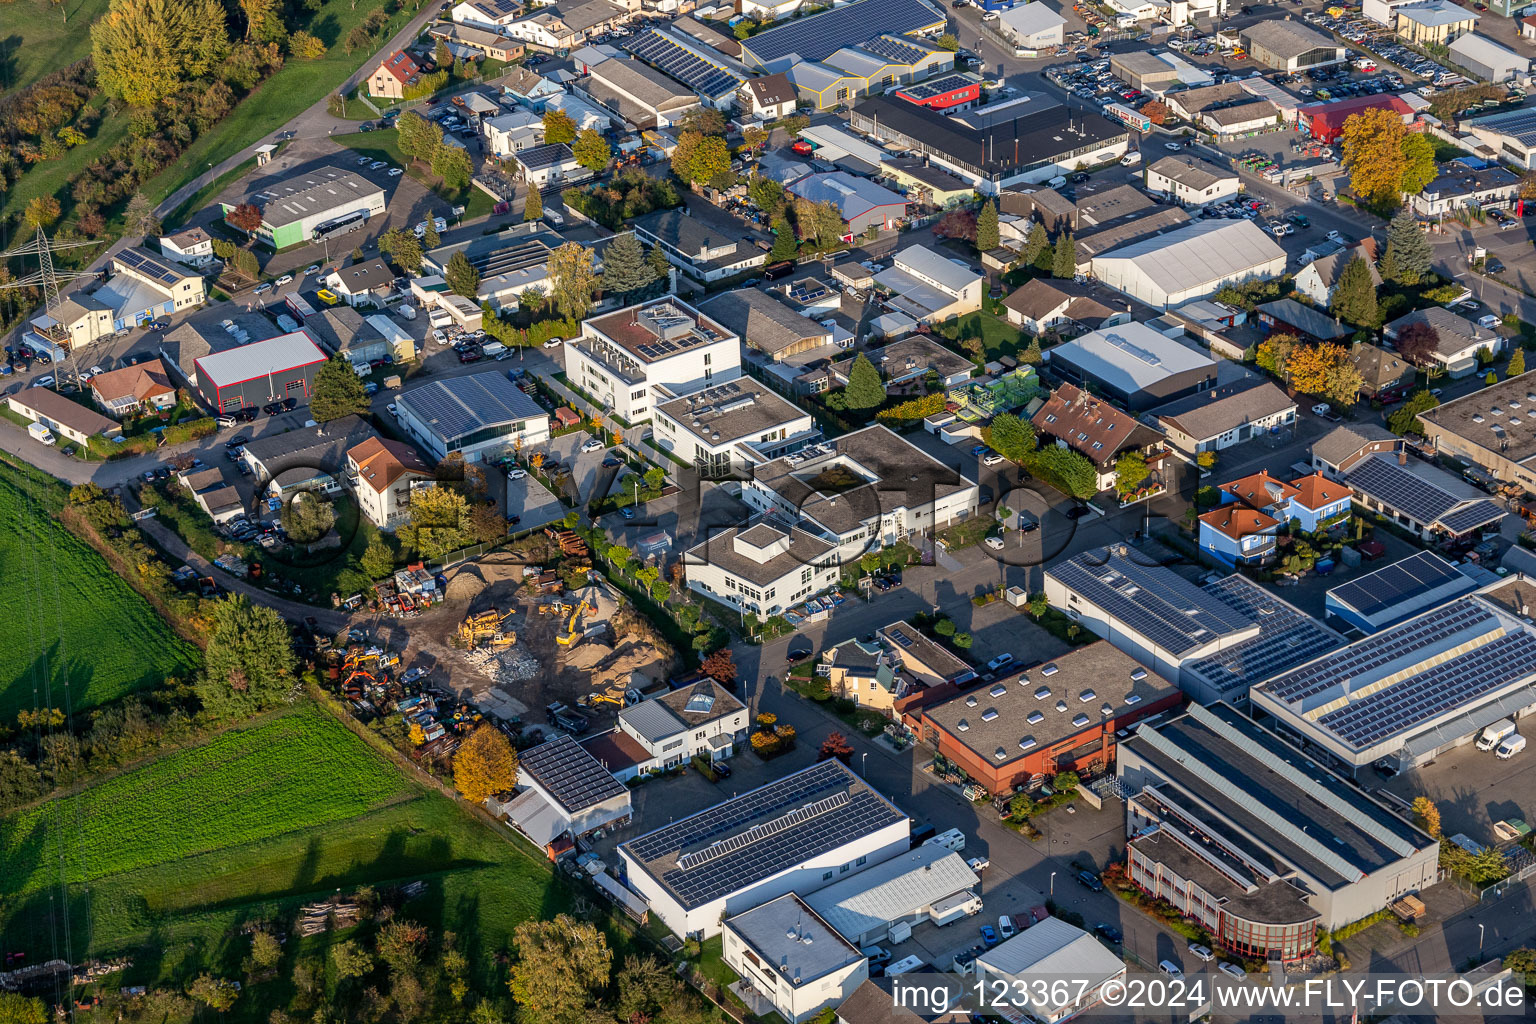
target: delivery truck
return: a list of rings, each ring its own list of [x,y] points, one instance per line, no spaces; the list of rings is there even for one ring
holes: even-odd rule
[[[934,902],[929,909],[929,919],[936,926],[945,926],[980,912],[982,908],[982,901],[972,890],[962,890]]]
[[[55,435],[44,424],[33,422],[28,425],[28,432],[32,438],[46,445],[52,445],[56,443]]]
[[[1477,749],[1481,751],[1493,750],[1508,737],[1515,733],[1516,725],[1512,719],[1505,718],[1492,723],[1484,728],[1476,743]]]
[[[1518,734],[1509,736],[1497,747],[1496,756],[1500,759],[1508,760],[1523,750],[1526,745],[1526,738]]]

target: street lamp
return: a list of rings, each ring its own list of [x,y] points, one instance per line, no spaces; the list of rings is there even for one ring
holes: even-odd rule
[[[1054,879],[1057,873],[1056,871],[1052,871],[1050,875],[1050,884],[1049,893],[1053,898],[1054,892]]]
[[[1479,952],[1481,956],[1483,949],[1484,931],[1485,925],[1480,922],[1478,926],[1479,930]]]

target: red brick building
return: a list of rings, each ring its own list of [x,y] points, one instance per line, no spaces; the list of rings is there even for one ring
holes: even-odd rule
[[[1070,770],[1084,774],[1100,774],[1113,766],[1118,731],[1128,729],[1140,720],[1181,705],[1183,696],[1178,687],[1103,640],[1074,650],[1055,660],[928,705],[917,712],[919,735],[994,795],[1030,781],[1030,777]]]

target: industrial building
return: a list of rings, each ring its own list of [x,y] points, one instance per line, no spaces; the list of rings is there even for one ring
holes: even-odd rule
[[[1101,639],[1018,674],[921,708],[917,733],[922,741],[935,744],[938,751],[994,796],[1005,794],[1037,777],[1070,770],[1082,775],[1098,775],[1114,763],[1118,731],[1132,728],[1138,721],[1182,704],[1184,697],[1177,686]]]
[[[822,436],[809,413],[775,394],[767,386],[746,376],[653,406],[653,441],[657,446],[692,465],[702,476],[714,478],[748,473],[755,466],[805,446]]]
[[[1297,109],[1297,121],[1299,129],[1318,141],[1330,145],[1336,143],[1342,134],[1344,122],[1350,117],[1373,109],[1388,109],[1399,115],[1406,124],[1412,122],[1415,116],[1414,109],[1398,96],[1388,93],[1301,104]]]
[[[720,933],[723,919],[792,892],[805,897],[833,882],[908,851],[911,819],[836,759],[824,761],[618,845],[618,854],[626,885],[646,899],[650,909],[676,935],[708,938]]]
[[[1506,514],[1504,507],[1464,480],[1428,462],[1410,458],[1400,450],[1396,455],[1376,454],[1359,461],[1344,475],[1344,481],[1354,493],[1357,505],[1386,519],[1426,540],[1479,538],[1482,530],[1495,527]]]
[[[891,858],[853,877],[838,881],[808,896],[805,901],[828,924],[854,945],[861,947],[887,941],[898,944],[909,938],[913,927],[931,918],[934,905],[959,894],[972,893],[981,881],[962,856],[941,845],[926,844]]]
[[[875,275],[875,285],[889,295],[888,303],[922,323],[937,324],[980,309],[984,277],[963,264],[922,245],[911,245],[893,254],[890,266]]]
[[[1085,112],[1075,107],[1052,105],[1040,110],[1027,96],[1010,102],[1018,106],[984,113],[982,107],[951,117],[894,97],[874,96],[861,103],[850,112],[849,125],[880,143],[897,143],[968,183],[985,195],[994,195],[1023,183],[1042,183],[1059,174],[1070,173],[1080,165],[1095,165],[1117,160],[1127,152],[1130,129],[1095,112]],[[852,4],[839,10],[848,11],[858,6]]]
[[[1141,729],[1122,745],[1117,777],[1127,797],[1128,869],[1130,880],[1149,895],[1166,901],[1210,933],[1214,949],[1248,959],[1294,963],[1312,954],[1319,930],[1333,930],[1383,909],[1400,897],[1428,889],[1439,880],[1439,843],[1225,703],[1207,707],[1192,703],[1181,717]]]
[[[334,494],[340,493],[348,465],[347,452],[379,435],[366,420],[356,415],[348,415],[325,423],[254,438],[242,446],[240,458],[251,471],[262,492],[269,496],[282,498],[302,490],[319,490]]]
[[[1403,770],[1421,765],[1445,751],[1470,742],[1483,727],[1503,718],[1519,718],[1536,706],[1531,684],[1536,678],[1536,639],[1528,618],[1533,585],[1519,577],[1499,581],[1398,624],[1380,630],[1324,658],[1308,661],[1250,689],[1253,710],[1272,716],[1283,734],[1300,738],[1350,776],[1378,760]]]
[[[1255,64],[1292,73],[1343,62],[1348,52],[1348,47],[1302,23],[1287,19],[1263,20],[1242,30],[1238,36]]]
[[[740,340],[734,333],[676,298],[637,304],[586,320],[578,337],[565,343],[565,367],[570,380],[603,403],[605,407],[631,425],[648,420],[657,401],[725,383],[740,377]]]
[[[430,459],[438,461],[457,451],[467,463],[510,452],[515,445],[532,446],[549,440],[549,414],[519,389],[498,369],[439,380],[402,393],[395,401],[399,423],[421,443]]]
[[[1038,0],[1034,0],[1000,12],[998,22],[1003,32],[1013,43],[1016,56],[1032,56],[1040,50],[1061,45],[1064,39],[1066,19],[1053,8]]]
[[[1213,358],[1192,346],[1161,334],[1142,323],[1132,322],[1094,331],[1052,348],[1052,367],[1059,375],[1110,399],[1137,413],[1186,395],[1209,390],[1216,385],[1217,369]]]
[[[1164,193],[1183,207],[1202,207],[1208,204],[1226,201],[1237,194],[1239,180],[1236,173],[1222,169],[1197,157],[1181,155],[1166,156],[1150,164],[1146,170],[1146,186],[1150,190]]]
[[[1519,428],[1536,406],[1536,371],[1509,378],[1427,411],[1420,416],[1426,438],[1440,451],[1454,458],[1462,458],[1482,469],[1494,479],[1515,484],[1528,491],[1536,492],[1536,434]]]
[[[327,357],[306,332],[298,331],[196,358],[196,389],[205,407],[217,413],[260,407],[273,402],[293,400],[305,405],[312,391],[315,375]]]
[[[794,55],[802,61],[820,62],[844,47],[857,46],[882,33],[894,35],[932,35],[944,31],[946,20],[944,14],[921,0],[856,0],[808,19],[802,19],[758,33],[742,41],[742,61],[750,67],[761,67]]]
[[[1463,131],[1469,133],[1480,142],[1499,153],[1500,159],[1528,170],[1536,167],[1536,112],[1523,107],[1486,117],[1463,120],[1459,124]]]
[[[1210,296],[1228,285],[1283,275],[1287,259],[1286,253],[1269,235],[1249,220],[1203,220],[1108,251],[1092,259],[1092,273],[1103,283],[1161,311]]]
[[[619,827],[629,822],[632,812],[630,791],[569,735],[562,734],[518,754],[517,783],[524,788],[507,806],[506,812],[519,830],[539,847],[547,849],[563,834],[575,839],[601,828]]]
[[[384,213],[386,206],[385,188],[351,171],[335,167],[320,167],[280,182],[265,182],[237,203],[221,203],[222,212],[225,217],[240,203],[253,204],[262,211],[262,223],[256,236],[276,250],[341,234],[360,227],[372,217]]]
[[[1470,573],[1429,551],[1420,551],[1399,561],[1375,570],[1328,590],[1325,597],[1326,614],[1337,618],[1363,633],[1374,633],[1477,589],[1479,584]]]
[[[801,1024],[827,1008],[838,1005],[869,979],[869,962],[859,949],[822,920],[797,894],[791,892],[725,920],[723,928],[722,960],[736,972],[751,992],[761,995],[788,1024]]]
[[[724,292],[701,304],[700,310],[739,336],[747,350],[773,362],[781,362],[810,351],[832,344],[833,333],[830,328],[805,316],[774,296],[755,288],[748,288]]]
[[[70,441],[83,445],[94,435],[109,438],[120,436],[122,431],[121,425],[113,420],[46,387],[29,387],[7,397],[6,401],[11,411],[31,422],[41,424]]]
[[[1251,581],[1235,574],[1200,587],[1162,565],[1147,562],[1124,545],[1089,551],[1051,566],[1045,573],[1045,592],[1051,605],[1167,679],[1175,679],[1190,698],[1203,702],[1222,700],[1232,703],[1243,701],[1248,687],[1305,658],[1316,657],[1344,645],[1338,633]]]
[[[706,105],[719,109],[728,110],[734,107],[737,95],[748,80],[740,64],[708,49],[695,41],[662,29],[646,29],[624,40],[621,48],[695,92]]]
[[[999,1015],[1006,1019],[1046,1022],[1065,1020],[1106,1003],[1106,993],[1122,992],[1127,971],[1125,960],[1105,947],[1088,932],[1052,915],[976,957],[975,975],[982,992],[1003,993]]]
[[[592,66],[590,74],[579,82],[578,89],[599,105],[639,129],[665,129],[676,123],[687,111],[701,106],[700,96],[690,88],[635,58],[606,60]],[[734,83],[727,94],[734,96]]]
[[[787,190],[793,195],[814,203],[827,202],[837,209],[846,226],[845,242],[872,229],[877,231],[898,229],[906,216],[907,203],[904,197],[866,179],[856,177],[843,171],[808,175],[792,183]]]

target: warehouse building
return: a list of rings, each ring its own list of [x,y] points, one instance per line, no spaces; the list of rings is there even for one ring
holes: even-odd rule
[[[467,463],[509,452],[520,442],[526,448],[549,440],[549,416],[538,404],[512,384],[507,375],[497,369],[433,382],[401,394],[396,400],[398,421],[423,445],[429,458],[437,462],[457,451]]]
[[[921,709],[917,734],[994,796],[1006,794],[1037,776],[1051,776],[1063,770],[1097,776],[1114,763],[1117,731],[1130,729],[1140,720],[1180,705],[1184,698],[1178,687],[1102,639],[1019,674]]]
[[[1444,46],[1465,35],[1473,32],[1480,17],[1478,13],[1447,0],[1424,0],[1395,7],[1387,21],[1399,37],[1413,43]]]
[[[1045,572],[1045,592],[1051,605],[1166,678],[1176,679],[1192,700],[1242,702],[1249,686],[1304,658],[1315,657],[1344,644],[1339,634],[1265,589],[1236,574],[1200,587],[1162,565],[1146,562],[1126,546],[1093,550],[1058,563]]]
[[[672,32],[654,28],[636,33],[621,44],[625,50],[694,91],[708,106],[728,111],[735,106],[738,93],[747,81],[745,70],[739,63],[711,50],[695,41]]]
[[[1536,167],[1536,112],[1528,108],[1522,108],[1486,117],[1460,121],[1460,127],[1481,142],[1498,152],[1500,160],[1528,170]]]
[[[1252,688],[1249,698],[1255,711],[1272,716],[1283,734],[1298,737],[1349,775],[1382,760],[1403,771],[1423,764],[1445,751],[1470,742],[1483,727],[1501,719],[1522,717],[1536,707],[1536,636],[1528,619],[1533,586],[1522,578],[1507,578],[1366,637],[1325,658],[1309,661]]]
[[[801,1024],[826,1009],[841,1003],[869,978],[869,962],[859,949],[822,920],[797,894],[791,892],[727,919],[724,923],[722,960],[774,1007],[778,1015],[791,1024]]]
[[[1115,994],[1124,990],[1127,969],[1125,961],[1084,930],[1052,915],[976,957],[975,967],[978,991],[1004,993],[1005,1019],[1047,1022],[1066,1020],[1100,1005],[1115,1005]]]
[[[897,230],[906,216],[907,204],[904,197],[866,179],[856,177],[842,170],[826,173],[807,175],[790,185],[788,191],[795,196],[813,203],[829,203],[836,208],[846,227],[845,241],[851,242],[853,237],[871,230]]]
[[[1080,164],[1095,165],[1120,159],[1128,150],[1129,129],[1103,116],[1060,105],[1032,110],[1026,97],[1008,111],[975,109],[953,117],[888,96],[874,96],[861,103],[850,112],[849,126],[881,143],[896,143],[965,181],[984,194],[992,196],[1022,183],[1042,183],[1057,175],[1074,171]],[[848,11],[859,5],[853,4],[840,10]]]
[[[998,17],[1002,32],[1012,41],[1016,56],[1032,56],[1040,50],[1061,45],[1064,40],[1066,19],[1054,9],[1038,0],[1034,0],[1001,12]]]
[[[703,303],[700,310],[739,336],[747,350],[773,362],[781,362],[832,343],[833,334],[830,328],[805,316],[774,296],[755,288],[747,288],[725,292]]]
[[[943,31],[946,23],[945,14],[921,0],[857,0],[824,12],[812,18],[799,20],[758,33],[742,41],[741,60],[750,67],[762,67],[795,55],[800,61],[821,62],[841,48],[861,45],[883,33],[891,35],[934,35]]]
[[[775,394],[765,385],[746,376],[655,405],[653,412],[653,440],[658,447],[689,463],[703,476],[714,478],[749,473],[752,467],[799,449],[822,436],[810,414]]]
[[[638,129],[669,128],[687,112],[701,105],[700,97],[688,87],[634,58],[607,60],[593,66],[588,77],[581,80],[577,88],[595,102]]]
[[[1426,437],[1440,451],[1478,466],[1496,480],[1515,484],[1528,491],[1536,492],[1536,434],[1529,430],[1520,430],[1521,422],[1536,406],[1536,370],[1507,379],[1427,411],[1420,416]]]
[[[722,919],[792,892],[806,896],[837,880],[908,851],[911,819],[837,760],[824,761],[621,844],[617,849],[626,885],[646,899],[650,910],[678,936],[712,937],[722,930]]]
[[[1297,121],[1299,129],[1318,141],[1330,145],[1338,141],[1342,133],[1344,123],[1349,117],[1372,109],[1389,109],[1402,118],[1405,124],[1411,123],[1416,116],[1412,108],[1398,96],[1389,93],[1302,104],[1297,109]]]
[[[981,881],[962,856],[940,845],[926,844],[891,858],[853,877],[836,882],[808,896],[805,902],[828,924],[855,946],[862,947],[886,941],[899,944],[909,938],[913,927],[928,919],[933,905],[962,892],[973,891]]]
[[[339,494],[349,465],[347,453],[365,442],[378,437],[377,433],[365,419],[355,415],[348,415],[325,423],[254,438],[242,447],[242,460],[266,494],[281,498],[301,490],[322,490],[331,494]]]
[[[1143,411],[1177,398],[1214,388],[1218,372],[1212,357],[1180,341],[1161,334],[1142,323],[1130,322],[1086,334],[1053,347],[1051,366],[1062,377],[1117,402],[1135,412]]]
[[[1373,571],[1327,591],[1325,598],[1326,613],[1367,634],[1374,633],[1475,590],[1480,585],[1471,575],[1432,552],[1420,551],[1395,563]]]
[[[89,408],[45,387],[29,387],[9,396],[6,401],[11,411],[34,423],[39,423],[68,440],[85,445],[91,436],[116,437],[121,435],[121,425]]]
[[[980,308],[984,278],[966,265],[925,246],[914,244],[894,253],[890,266],[875,275],[875,285],[887,294],[890,305],[923,323],[936,324],[965,315]]]
[[[1103,283],[1157,309],[1167,309],[1210,296],[1227,285],[1282,276],[1288,259],[1285,252],[1272,238],[1250,220],[1204,220],[1112,250],[1092,258],[1092,273]]]
[[[632,810],[630,791],[569,735],[561,735],[518,754],[517,782],[526,788],[508,807],[508,815],[529,838],[542,848],[548,848],[561,834],[577,838],[601,828],[620,827],[630,821]],[[529,793],[537,795],[537,802],[526,798]]]
[[[231,412],[289,400],[305,405],[312,392],[315,375],[327,356],[303,330],[202,356],[196,360],[196,389],[205,406],[216,413]]]
[[[1348,52],[1347,47],[1300,22],[1283,19],[1279,20],[1263,20],[1241,31],[1239,38],[1255,64],[1292,73],[1343,62]]]
[[[1333,930],[1382,910],[1399,897],[1426,890],[1438,881],[1439,843],[1227,704],[1191,705],[1183,716],[1141,730],[1122,745],[1117,775],[1127,798],[1127,866],[1130,880],[1151,897],[1165,900],[1211,935],[1213,949],[1247,959],[1293,963],[1312,954],[1319,931]]]
[[[1427,540],[1438,541],[1443,538],[1477,540],[1483,530],[1494,528],[1506,514],[1504,506],[1486,497],[1485,492],[1431,463],[1409,458],[1400,450],[1395,457],[1383,454],[1373,455],[1355,464],[1343,478],[1354,494],[1356,504],[1387,519]]]
[[[262,211],[262,223],[256,237],[277,250],[335,235],[360,227],[372,217],[384,213],[386,208],[385,189],[358,174],[337,167],[320,167],[283,182],[264,183],[239,202],[254,205]],[[225,218],[239,203],[221,203]]]

